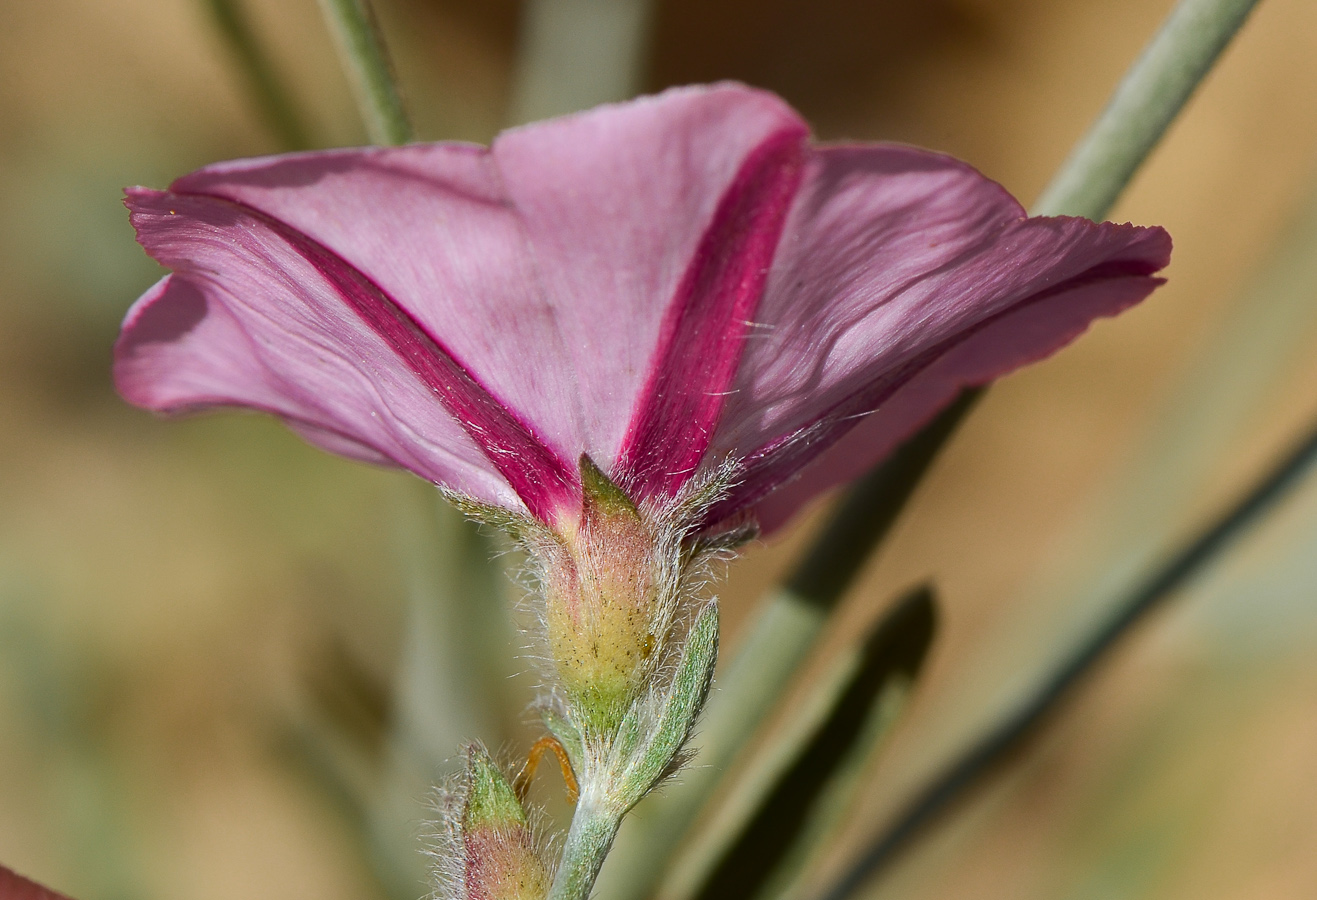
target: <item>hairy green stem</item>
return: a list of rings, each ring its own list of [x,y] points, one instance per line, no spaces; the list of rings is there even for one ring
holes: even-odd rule
[[[797,566],[786,587],[771,595],[710,703],[702,728],[700,766],[688,770],[682,782],[647,803],[644,822],[623,830],[615,856],[622,873],[608,885],[610,900],[640,900],[649,894],[714,785],[772,707],[814,645],[832,609],[881,542],[937,454],[969,412],[982,390],[970,391],[870,475],[841,504]],[[1036,214],[1064,214],[1103,218],[1245,19],[1257,0],[1181,0],[1123,80],[1097,122],[1081,139],[1035,207]]]
[[[320,0],[321,7],[332,31],[349,76],[370,140],[380,145],[399,145],[412,140],[413,132],[394,73],[370,0]]]
[[[606,804],[600,804],[588,794],[581,797],[573,816],[555,877],[547,900],[587,900],[601,867],[611,847],[621,821],[621,815],[610,812]]]

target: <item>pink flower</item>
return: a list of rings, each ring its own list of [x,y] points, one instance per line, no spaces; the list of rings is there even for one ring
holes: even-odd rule
[[[273,412],[315,444],[346,456],[400,466],[458,493],[559,525],[581,515],[580,455],[585,453],[637,502],[663,502],[699,472],[735,460],[735,486],[706,516],[705,528],[748,514],[771,530],[814,494],[859,475],[969,385],[981,384],[1065,346],[1099,316],[1113,315],[1148,295],[1169,258],[1170,238],[1163,230],[1064,218],[1030,218],[1006,191],[957,160],[911,147],[881,144],[813,145],[803,121],[777,97],[735,84],[679,90],[509,131],[488,148],[450,143],[309,153],[212,165],[177,180],[168,191],[130,189],[127,202],[142,246],[171,271],[129,311],[116,351],[116,384],[129,402],[165,413],[236,404]]]
[[[47,889],[27,879],[0,865],[0,900],[67,900],[63,896]]]

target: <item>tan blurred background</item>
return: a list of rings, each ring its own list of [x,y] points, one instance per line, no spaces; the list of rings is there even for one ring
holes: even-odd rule
[[[380,857],[412,850],[407,826],[387,849],[363,841],[364,797],[388,794],[405,821],[424,819],[423,784],[383,781],[399,704],[388,697],[417,629],[416,598],[455,582],[440,544],[455,534],[424,489],[404,477],[326,457],[262,418],[233,414],[163,423],[118,401],[108,379],[109,352],[122,312],[160,274],[135,245],[118,197],[125,184],[159,185],[205,162],[279,150],[206,0],[0,0],[0,721],[0,860],[83,900],[406,897],[379,878]],[[1136,570],[1234,494],[1317,410],[1317,114],[1317,6],[1306,0],[1266,0],[1112,216],[1170,228],[1177,245],[1166,289],[1049,362],[1005,380],[975,414],[841,614],[834,648],[909,583],[932,576],[942,593],[944,626],[911,707],[861,803],[855,841],[1070,644]],[[1317,896],[1317,482],[1136,635],[1024,753],[921,842],[872,893],[891,898],[1296,898]],[[965,158],[1026,201],[1033,199],[1169,7],[1167,0],[659,0],[647,22],[642,87],[734,77],[779,91],[812,121],[820,138],[889,139],[926,145]],[[487,141],[510,117],[524,64],[522,11],[516,0],[378,0],[421,138]],[[365,140],[314,0],[246,0],[242,5],[318,147]],[[425,707],[438,740],[469,732],[511,752],[525,735],[520,713],[532,686],[492,660],[470,706],[440,695]],[[799,548],[808,524],[733,565],[725,590],[731,649],[754,600]],[[509,653],[499,613],[472,625]]]

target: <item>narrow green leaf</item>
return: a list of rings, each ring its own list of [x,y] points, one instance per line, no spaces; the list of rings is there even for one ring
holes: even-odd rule
[[[771,881],[781,881],[808,859],[838,813],[838,788],[851,784],[860,766],[888,729],[928,651],[935,629],[935,603],[932,589],[924,585],[905,594],[858,645],[842,656],[808,702],[796,712],[791,723],[749,763],[735,785],[720,798],[713,819],[688,844],[656,895],[664,900],[702,900],[748,898],[758,896]]]
[[[1113,613],[1039,684],[1029,696],[913,797],[889,829],[884,830],[836,884],[822,895],[827,900],[845,900],[853,895],[921,829],[967,789],[989,767],[1035,729],[1072,689],[1140,620],[1216,560],[1293,489],[1317,462],[1317,423],[1313,424],[1302,438],[1233,505],[1195,537],[1134,586],[1121,601],[1113,605]]]
[[[400,145],[412,140],[413,130],[404,105],[402,95],[370,0],[320,0],[323,12],[334,36],[354,91],[370,140],[379,145]]]
[[[277,75],[273,64],[250,24],[239,0],[203,0],[218,31],[228,46],[235,61],[243,71],[248,89],[265,122],[286,150],[307,149],[310,145],[307,130],[285,85]]]
[[[702,610],[687,635],[681,657],[671,682],[660,701],[660,711],[657,724],[648,736],[648,743],[640,759],[630,766],[626,776],[627,810],[641,799],[671,768],[694,726],[708,693],[717,657],[719,616],[716,603],[710,602]],[[646,704],[636,703],[628,719]]]

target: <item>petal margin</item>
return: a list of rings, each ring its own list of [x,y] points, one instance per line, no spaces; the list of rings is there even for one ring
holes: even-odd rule
[[[755,480],[765,495],[755,506],[755,516],[765,534],[785,524],[804,504],[830,489],[856,479],[887,456],[956,399],[963,389],[985,385],[1005,374],[1049,356],[1083,334],[1096,318],[1113,316],[1139,302],[1162,283],[1161,279],[1132,276],[1089,284],[1014,311],[977,332],[900,386],[872,414],[860,415],[853,427],[834,420],[832,433],[821,431],[819,441],[824,449],[808,448],[803,466],[797,459],[786,473],[787,458],[774,460],[774,467],[761,468]],[[756,486],[746,481],[744,500]]]
[[[715,453],[744,460],[745,479],[714,515],[725,515],[755,503],[762,528],[772,529],[809,495],[860,474],[954,398],[961,386],[980,384],[1059,349],[1083,331],[1093,317],[1115,313],[1145,296],[1161,282],[1149,276],[1168,263],[1171,242],[1163,230],[1095,223],[1073,218],[1030,218],[1002,188],[960,162],[915,148],[880,146],[821,148],[814,156],[791,217],[733,395],[714,444]],[[776,494],[771,493],[807,466],[810,472]],[[843,438],[848,452],[824,452]]]
[[[571,471],[376,286],[333,253],[280,222],[225,199],[138,190],[128,196],[139,238],[151,255],[175,271],[131,311],[116,351],[116,381],[127,400],[165,412],[232,403],[268,410],[302,425],[302,432],[321,445],[365,459],[377,454],[432,480],[488,501],[516,507],[506,488],[509,484],[534,515],[550,521],[557,509],[576,499]]]

